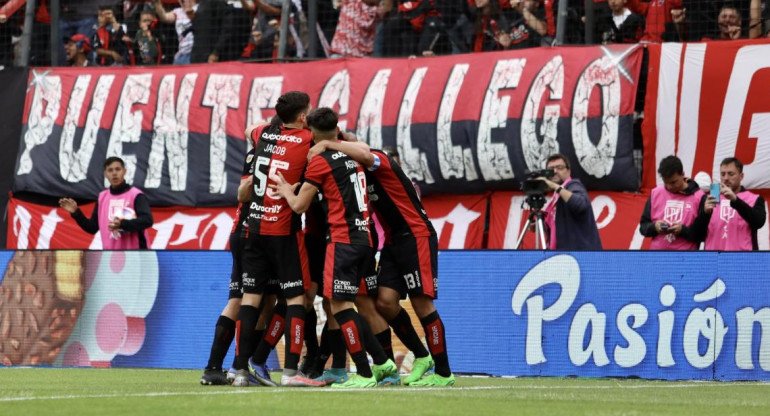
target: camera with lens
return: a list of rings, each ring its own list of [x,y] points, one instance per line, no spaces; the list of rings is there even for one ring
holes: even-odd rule
[[[528,172],[527,175],[527,179],[522,182],[521,188],[526,196],[543,195],[548,191],[548,187],[545,181],[538,179],[536,179],[541,177],[550,178],[554,175],[554,169],[541,169]]]

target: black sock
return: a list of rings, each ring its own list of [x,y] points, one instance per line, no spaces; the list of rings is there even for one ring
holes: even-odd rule
[[[283,335],[285,322],[286,306],[284,303],[278,303],[275,307],[269,324],[263,332],[263,335],[258,344],[254,352],[252,360],[256,364],[265,364],[268,358],[270,353],[280,340]]]
[[[316,359],[319,353],[319,347],[318,338],[316,330],[317,324],[317,315],[314,307],[312,307],[306,311],[305,320],[305,332],[304,336],[307,356]]]
[[[264,330],[257,329],[256,331],[255,329],[255,338],[259,344],[261,341],[264,335]],[[237,353],[238,349],[238,345],[236,343],[236,354],[233,359],[233,362],[231,366],[232,368],[236,368],[238,356]],[[238,321],[236,325],[236,329],[240,324],[240,321]],[[239,332],[238,330],[235,332]]]
[[[389,358],[373,333],[366,319],[360,319],[361,334],[367,351],[372,358],[373,363],[376,365],[383,365]]]
[[[241,321],[239,338],[238,357],[235,369],[248,369],[248,359],[252,354],[258,341],[255,336],[255,329],[260,313],[260,308],[255,307],[248,305],[242,305],[239,312],[239,320]]]
[[[328,329],[328,338],[332,355],[332,364],[331,368],[346,368],[347,352],[345,342],[343,338],[341,329]]]
[[[304,341],[304,335],[305,317],[306,311],[304,305],[288,305],[286,312],[285,339],[286,343],[285,355],[284,370],[297,370]]]
[[[416,331],[407,312],[402,308],[395,318],[388,322],[397,336],[408,349],[413,352],[415,358],[422,358],[428,356],[428,352]]]
[[[395,359],[392,346],[391,337],[391,331],[389,327],[387,329],[375,335],[376,338],[382,347],[389,359],[393,360],[395,363]]]
[[[319,373],[322,373],[328,360],[331,355],[331,350],[329,342],[328,329],[328,323],[325,323],[322,330],[319,348],[318,356],[314,370]]]
[[[231,368],[235,369],[237,365],[238,355],[239,351],[240,335],[240,325],[241,323],[239,319],[235,322],[235,334],[234,338],[235,342],[235,352],[232,363]]]
[[[363,332],[362,324],[363,319],[351,308],[336,313],[334,316],[340,326],[342,335],[342,339],[356,366],[357,372],[361,377],[372,378],[372,372],[368,362],[366,351],[362,334]]]
[[[425,331],[427,341],[430,352],[435,363],[435,372],[441,376],[447,377],[452,374],[450,369],[446,347],[445,330],[444,325],[437,311],[435,311],[420,320]]]
[[[222,315],[218,319],[215,329],[214,339],[211,348],[209,360],[206,369],[220,370],[222,367],[223,361],[229,349],[235,334],[235,322],[229,318]]]

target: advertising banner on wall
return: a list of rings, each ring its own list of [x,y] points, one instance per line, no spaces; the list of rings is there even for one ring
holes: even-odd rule
[[[152,207],[154,224],[148,231],[151,248],[157,250],[223,250],[228,248],[228,239],[232,229],[236,207],[214,208],[165,207]],[[81,230],[70,214],[61,208],[34,204],[11,197],[8,213],[7,247],[18,249],[81,249],[102,250],[100,234],[91,235]],[[453,195],[440,197],[430,196],[424,198],[423,203],[438,234],[440,249],[482,249],[483,234],[486,217],[488,196],[484,194],[463,196]],[[92,215],[94,203],[79,207],[88,218]]]
[[[20,147],[17,158],[14,190],[93,199],[104,186],[102,162],[111,155],[126,160],[128,181],[144,190],[152,205],[227,206],[234,200],[247,145],[243,131],[248,125],[271,118],[279,95],[293,89],[309,93],[313,107],[330,106],[340,113],[340,125],[374,147],[397,146],[406,172],[427,193],[481,193],[493,189],[516,190],[528,171],[544,167],[546,155],[559,151],[573,160],[573,174],[593,189],[635,190],[638,180],[633,162],[633,110],[642,54],[638,45],[601,47],[551,48],[418,59],[342,59],[290,64],[250,64],[232,63],[151,68],[37,68],[29,71]]]
[[[768,253],[589,252],[556,254],[532,251],[443,251],[439,253],[440,287],[437,304],[446,328],[447,348],[453,372],[516,376],[638,377],[655,379],[770,380],[770,352],[767,348],[770,324]],[[5,365],[42,365],[108,367],[202,368],[207,361],[214,326],[228,295],[230,253],[219,251],[133,251],[129,252],[39,251],[1,251],[0,268],[4,268],[0,294],[5,301],[0,305],[0,364]],[[402,369],[409,371],[410,358],[399,344],[396,358]],[[319,307],[319,328],[325,317]],[[272,359],[269,366],[280,367],[280,362]]]
[[[675,154],[682,160],[686,177],[695,177],[699,172],[719,182],[719,165],[724,158],[735,156],[745,164],[743,185],[750,189],[770,189],[770,112],[770,42],[766,40],[751,41],[651,44],[647,46],[649,53],[649,69],[645,102],[645,117],[643,125],[644,159],[643,187],[651,188],[662,183],[656,172],[660,160],[669,155]]]

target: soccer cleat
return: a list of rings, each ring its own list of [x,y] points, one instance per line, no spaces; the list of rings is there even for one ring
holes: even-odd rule
[[[279,385],[271,379],[270,374],[265,364],[260,364],[260,365],[253,363],[251,357],[248,361],[248,372],[261,384],[265,386],[272,387],[276,387]]]
[[[375,377],[366,378],[361,376],[357,374],[353,374],[347,381],[343,383],[334,384],[330,387],[335,388],[347,389],[368,388],[373,388],[377,386],[377,382]]]
[[[323,383],[325,385],[340,384],[348,381],[348,376],[346,370],[343,368],[332,368],[324,370],[321,376],[314,379]]]
[[[321,374],[315,370],[317,360],[317,357],[305,355],[299,367],[299,371],[303,374],[312,379],[318,378]]]
[[[412,382],[409,386],[424,387],[449,387],[455,385],[455,378],[453,374],[447,377],[443,377],[435,373],[433,373],[419,380]]]
[[[382,387],[391,386],[396,386],[401,384],[401,380],[400,375],[397,374],[393,375],[387,376],[380,381],[378,382],[378,386]]]
[[[231,384],[234,379],[236,375],[237,371],[234,367],[230,367],[228,371],[227,372],[226,377],[229,384]]]
[[[323,382],[314,380],[306,377],[298,372],[295,376],[282,375],[281,380],[281,386],[288,387],[322,387],[326,385]]]
[[[404,384],[408,386],[412,383],[422,378],[424,374],[431,370],[434,366],[434,362],[431,356],[430,355],[420,358],[415,358],[415,359],[412,365],[412,371],[404,380]]]
[[[201,385],[224,385],[229,384],[226,375],[222,370],[216,369],[205,369],[203,374],[200,379]]]
[[[237,370],[235,377],[232,383],[232,386],[237,387],[247,387],[251,385],[249,380],[250,376],[248,370]]]
[[[372,365],[371,369],[375,379],[379,382],[387,377],[392,376],[398,376],[398,369],[395,363],[390,358],[386,362],[380,365]]]

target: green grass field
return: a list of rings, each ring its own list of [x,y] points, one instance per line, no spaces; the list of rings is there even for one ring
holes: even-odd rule
[[[410,415],[669,415],[770,415],[770,383],[744,382],[737,383],[644,381],[640,380],[536,378],[507,379],[459,377],[454,388],[419,389],[404,387],[379,388],[365,391],[340,391],[327,388],[316,389],[205,387],[198,384],[199,371],[126,369],[25,369],[0,369],[0,415],[166,415],[277,415],[292,411],[299,415]]]

